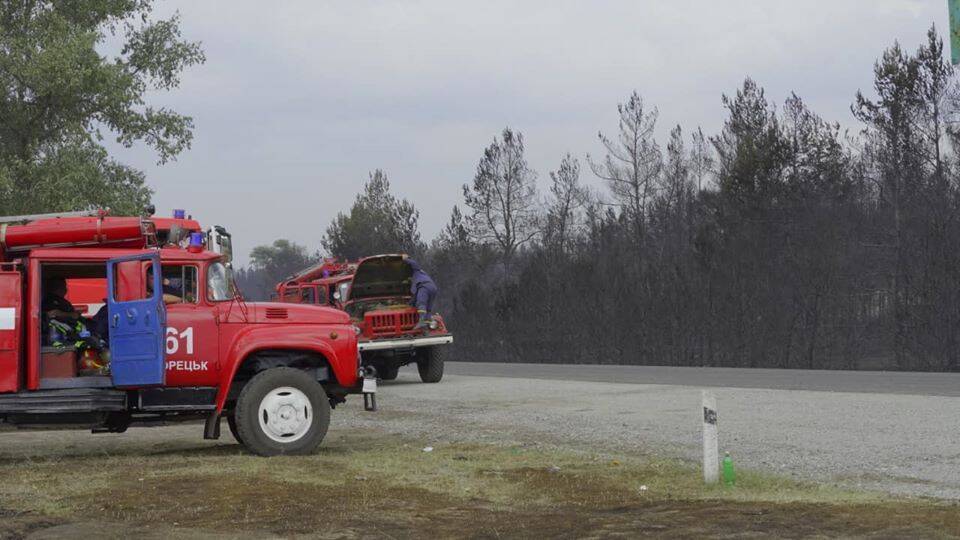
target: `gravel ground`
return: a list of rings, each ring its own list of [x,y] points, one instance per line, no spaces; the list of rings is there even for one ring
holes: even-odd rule
[[[721,449],[730,452],[739,466],[818,481],[901,494],[960,499],[960,397],[724,388],[713,388],[718,400]],[[451,441],[474,441],[556,445],[679,456],[693,460],[699,458],[702,415],[700,387],[582,382],[447,375],[439,385],[421,385],[414,370],[405,367],[397,381],[382,383],[377,414],[363,412],[356,399],[334,412],[332,428],[376,428],[423,438],[425,447]]]
[[[488,442],[508,444],[540,444],[596,451],[619,451],[699,459],[702,415],[699,387],[631,384],[447,375],[439,385],[420,384],[415,368],[403,368],[398,381],[382,383],[377,413],[364,412],[358,395],[332,413],[332,432],[347,430],[379,430],[421,439],[424,446],[438,446],[448,442]],[[739,466],[807,479],[894,493],[960,499],[960,397],[754,389],[712,388],[718,400],[721,449],[729,451]],[[158,428],[135,428],[124,434],[93,435],[83,431],[0,431],[0,460],[29,456],[157,452],[222,445],[235,445],[224,423],[221,441],[202,441],[202,425],[196,423]]]

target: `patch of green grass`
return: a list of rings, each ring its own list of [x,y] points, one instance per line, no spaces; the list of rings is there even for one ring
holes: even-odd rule
[[[66,521],[95,518],[110,522],[204,530],[259,530],[284,534],[311,533],[333,527],[348,537],[364,535],[371,530],[390,531],[392,536],[581,536],[603,531],[612,534],[628,531],[680,531],[690,535],[755,533],[785,536],[815,534],[960,535],[960,509],[948,503],[843,489],[740,470],[736,487],[704,486],[699,470],[685,461],[577,451],[563,448],[485,444],[438,445],[429,453],[417,442],[391,435],[333,432],[318,454],[305,457],[260,458],[245,453],[238,445],[172,446],[151,452],[134,444],[108,454],[39,452],[46,457],[31,460],[0,455],[0,509]]]

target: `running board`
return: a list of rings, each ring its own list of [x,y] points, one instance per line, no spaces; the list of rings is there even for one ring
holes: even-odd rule
[[[0,413],[7,414],[36,414],[127,411],[127,392],[109,389],[85,388],[76,389],[50,390],[42,390],[9,394],[0,394]]]
[[[453,335],[447,335],[445,336],[425,337],[394,339],[382,340],[362,341],[357,344],[360,351],[370,351],[394,349],[415,348],[439,345],[449,344],[453,343]]]

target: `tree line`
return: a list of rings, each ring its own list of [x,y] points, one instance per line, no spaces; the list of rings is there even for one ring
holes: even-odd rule
[[[658,110],[635,92],[617,106],[616,126],[598,133],[599,154],[562,156],[541,194],[536,173],[527,162],[523,134],[507,127],[483,150],[473,180],[463,186],[463,199],[438,237],[426,243],[418,236],[418,212],[411,202],[394,197],[384,171],[374,172],[351,208],[334,219],[321,243],[326,254],[348,258],[398,250],[420,257],[441,288],[439,308],[456,335],[456,357],[466,360],[810,368],[960,370],[960,167],[954,118],[959,96],[953,67],[943,59],[943,44],[932,28],[924,45],[911,54],[896,43],[875,63],[873,92],[856,92],[850,109],[861,127],[853,133],[819,116],[794,94],[778,107],[752,79],[721,99],[727,115],[719,134],[674,127],[664,141],[657,138]],[[254,251],[252,267],[240,275],[247,284],[281,260],[318,257],[282,240]],[[604,191],[591,190],[582,181],[589,172],[603,181]]]

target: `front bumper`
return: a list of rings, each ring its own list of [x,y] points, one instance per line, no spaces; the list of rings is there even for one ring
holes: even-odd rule
[[[358,344],[359,351],[373,351],[384,350],[407,349],[449,344],[453,343],[453,335],[443,335],[441,336],[428,336],[405,338],[385,339],[365,341],[360,341]]]

